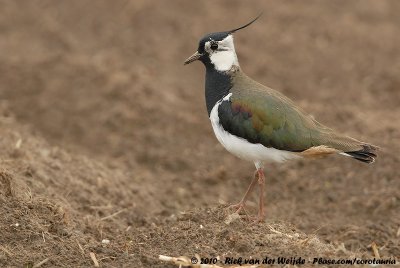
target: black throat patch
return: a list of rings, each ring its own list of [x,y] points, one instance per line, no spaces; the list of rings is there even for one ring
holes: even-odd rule
[[[206,104],[209,117],[211,112],[211,111],[215,104],[221,99],[228,94],[232,86],[232,72],[223,72],[217,71],[212,63],[208,60],[202,61],[206,67],[205,90],[205,94]]]

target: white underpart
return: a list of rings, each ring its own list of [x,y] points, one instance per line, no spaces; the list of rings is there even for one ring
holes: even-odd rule
[[[297,158],[301,157],[294,153],[287,151],[279,150],[274,148],[270,148],[266,147],[261,144],[255,144],[251,143],[244,139],[233,135],[223,129],[219,122],[218,111],[219,106],[223,100],[229,100],[232,94],[230,93],[221,100],[216,103],[211,111],[210,118],[213,129],[216,136],[218,140],[229,152],[242,159],[254,162],[257,168],[261,168],[264,162],[282,162],[291,159]]]
[[[230,70],[233,66],[239,66],[238,59],[235,50],[233,40],[233,36],[229,34],[226,38],[219,42],[218,41],[218,46],[220,51],[210,51],[210,59],[213,64],[218,71],[226,71]]]

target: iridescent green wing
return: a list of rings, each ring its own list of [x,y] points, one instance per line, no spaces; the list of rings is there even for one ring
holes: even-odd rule
[[[272,94],[268,92],[255,90],[250,90],[243,92],[233,91],[229,100],[222,101],[219,107],[218,112],[220,123],[224,129],[234,135],[245,139],[251,143],[259,143],[265,146],[288,151],[299,152],[307,149],[315,145],[312,138],[318,128],[315,122],[311,118],[304,115],[299,109],[295,107],[291,101],[279,94]]]

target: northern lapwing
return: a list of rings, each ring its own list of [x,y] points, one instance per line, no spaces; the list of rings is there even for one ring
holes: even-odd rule
[[[317,157],[338,154],[353,158],[366,163],[373,163],[376,157],[377,147],[357,140],[337,132],[321,124],[294,104],[294,102],[282,94],[255,81],[249,77],[241,70],[234,47],[233,34],[239,30],[247,27],[256,21],[260,16],[241,27],[228,31],[207,34],[199,42],[198,50],[183,63],[186,65],[199,59],[206,67],[205,86],[205,95],[207,111],[215,134],[219,142],[230,152],[240,158],[254,162],[256,169],[253,179],[244,196],[238,204],[232,206],[238,214],[244,208],[246,200],[257,182],[260,188],[259,206],[257,221],[261,221],[265,218],[264,209],[264,162],[281,162],[292,159]]]

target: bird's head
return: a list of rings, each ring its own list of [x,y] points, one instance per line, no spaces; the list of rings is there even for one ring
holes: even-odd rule
[[[221,71],[226,71],[230,70],[234,66],[238,66],[238,61],[234,46],[233,37],[233,33],[237,31],[247,27],[256,21],[261,15],[258,16],[250,22],[238,28],[229,31],[212,33],[205,35],[199,42],[199,46],[197,51],[184,62],[185,65],[195,61],[200,60],[204,64],[213,66],[216,70]]]

